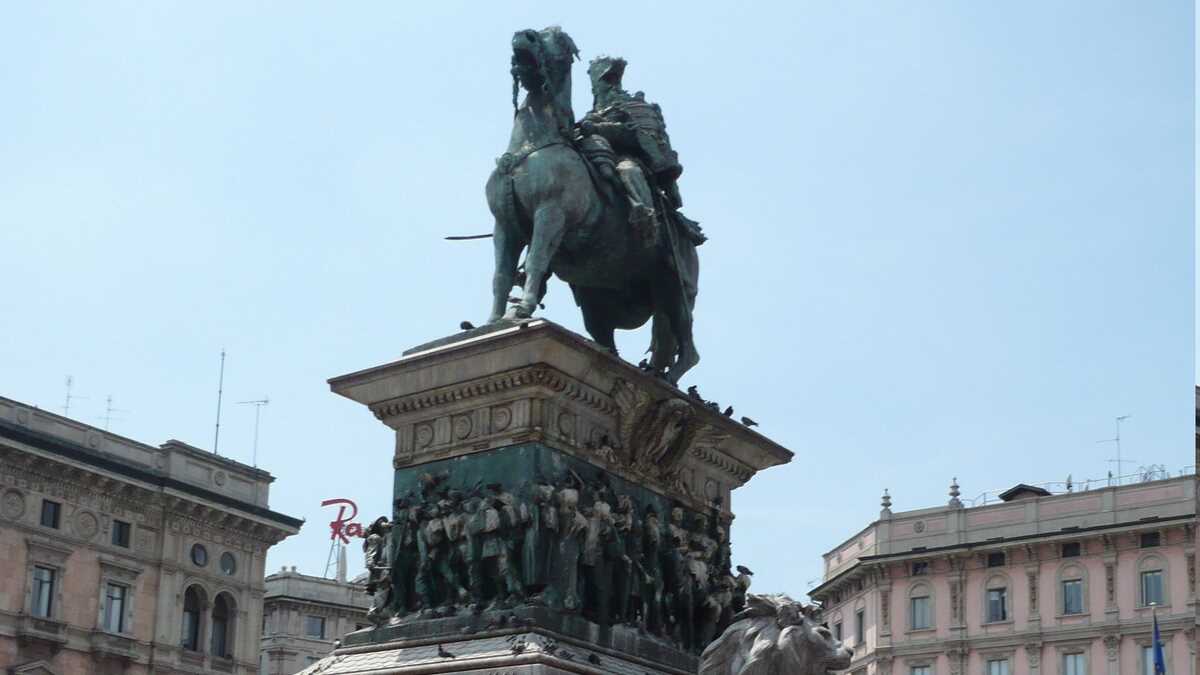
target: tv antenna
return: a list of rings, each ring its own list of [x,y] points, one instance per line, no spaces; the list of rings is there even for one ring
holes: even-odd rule
[[[120,413],[125,412],[131,412],[127,410],[115,408],[112,406],[113,398],[110,393],[106,398],[106,405],[105,414],[103,418],[104,422],[104,430],[107,431],[112,420],[112,413],[116,412]],[[122,418],[116,418],[119,422]]]
[[[1121,445],[1121,423],[1133,416],[1130,414],[1115,417],[1116,429],[1116,434],[1114,438],[1097,441],[1097,443],[1114,443],[1116,447],[1116,460],[1112,459],[1106,460],[1110,463],[1115,463],[1117,468],[1117,479],[1119,483],[1123,475],[1123,464],[1127,462],[1135,462],[1138,460],[1123,459]]]
[[[257,452],[259,433],[260,415],[262,407],[268,405],[270,401],[268,397],[264,396],[262,400],[253,400],[237,402],[238,405],[255,405],[255,419],[253,445],[252,466],[257,467]]]
[[[65,403],[63,409],[63,416],[68,418],[72,400],[85,400],[89,397],[85,397],[72,394],[73,382],[73,376],[67,374],[65,383],[66,387],[66,392]]]
[[[216,420],[213,450],[214,454],[219,454],[218,450],[219,444],[219,434],[223,385],[223,376],[226,354],[225,350],[222,348],[220,355],[220,365],[217,404]]]

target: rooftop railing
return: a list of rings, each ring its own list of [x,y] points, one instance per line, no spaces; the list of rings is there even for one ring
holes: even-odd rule
[[[1085,492],[1124,485],[1130,485],[1196,474],[1196,465],[1188,465],[1176,470],[1169,470],[1165,465],[1153,464],[1140,467],[1136,472],[1118,476],[1109,473],[1106,477],[1076,480],[1068,474],[1066,480],[1027,484],[1044,489],[1054,495]],[[1009,490],[1012,486],[1005,488],[985,491],[972,498],[962,498],[961,502],[967,507],[981,506],[1001,502],[999,495]]]

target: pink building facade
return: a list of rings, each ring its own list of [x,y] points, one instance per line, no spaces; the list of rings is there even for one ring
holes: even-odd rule
[[[1180,477],[1052,495],[1043,489],[1022,485],[1005,492],[998,503],[969,508],[961,504],[955,484],[948,506],[892,513],[887,495],[879,519],[825,555],[823,583],[811,591],[831,629],[856,651],[851,675],[1153,675],[1150,651],[1153,613],[1157,613],[1170,675],[1196,675],[1196,588],[1195,527],[1197,496],[1194,474]]]
[[[221,673],[251,675],[258,673],[266,553],[270,546],[298,531],[301,521],[268,509],[269,473],[175,441],[152,447],[15,401],[0,397],[0,673],[18,675],[169,675]]]

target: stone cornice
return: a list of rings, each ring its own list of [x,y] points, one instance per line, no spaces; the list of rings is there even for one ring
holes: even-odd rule
[[[209,501],[226,509],[236,509],[258,518],[271,521],[279,528],[298,530],[302,521],[268,509],[173,478],[154,468],[134,465],[66,440],[0,420],[0,457],[19,457],[16,466],[28,468],[44,462],[52,463],[60,473],[47,477],[53,484],[82,491],[83,487],[70,482],[87,475],[89,480],[109,479],[108,487],[122,491],[141,488],[139,492],[126,494],[132,505],[156,503],[160,492],[173,491],[178,494]]]
[[[377,419],[384,420],[391,417],[491,395],[534,387],[542,388],[573,401],[578,401],[605,415],[613,415],[618,412],[617,407],[607,395],[584,385],[556,369],[543,364],[535,364],[466,382],[383,401],[368,406]]]

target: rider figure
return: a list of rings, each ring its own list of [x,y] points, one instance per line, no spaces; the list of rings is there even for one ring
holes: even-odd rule
[[[630,94],[620,86],[626,63],[623,58],[601,57],[591,62],[588,69],[594,98],[593,108],[579,124],[582,150],[606,178],[620,184],[631,205],[630,220],[635,226],[652,235],[655,216],[653,189],[661,189],[671,210],[678,209],[682,204],[676,182],[682,171],[676,152],[672,150],[659,105],[645,102],[643,92]],[[652,175],[646,176],[642,166]]]

